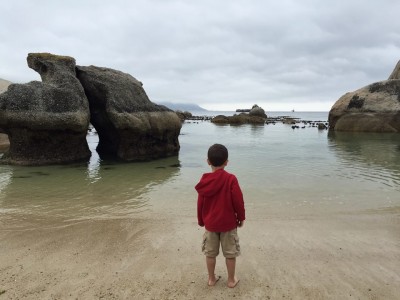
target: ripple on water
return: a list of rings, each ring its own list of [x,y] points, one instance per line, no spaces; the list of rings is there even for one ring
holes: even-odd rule
[[[6,180],[5,173],[0,175],[3,185],[0,200],[0,208],[6,211],[14,210],[26,214],[47,215],[69,218],[119,217],[146,211],[149,206],[148,192],[164,182],[179,174],[180,167],[179,158],[175,157],[146,163],[132,163],[124,164],[118,163],[111,165],[107,163],[104,167],[100,164],[97,169],[88,172],[88,167],[82,169],[82,165],[68,166],[12,167]]]
[[[173,214],[187,213],[191,215],[195,208],[196,194],[194,187],[202,173],[211,171],[206,160],[208,146],[214,143],[224,143],[229,148],[229,161],[227,170],[237,176],[244,192],[246,202],[253,210],[262,215],[277,211],[287,211],[307,213],[369,209],[399,206],[400,176],[400,137],[389,135],[328,135],[326,131],[319,132],[314,128],[294,130],[284,125],[253,127],[216,126],[210,123],[204,122],[200,124],[184,125],[180,139],[181,150],[178,157],[142,163],[122,164],[101,161],[95,152],[96,145],[91,139],[89,146],[94,153],[87,163],[65,166],[23,167],[11,166],[0,166],[0,212],[3,216],[11,213],[69,219],[109,218],[139,214],[157,209]]]

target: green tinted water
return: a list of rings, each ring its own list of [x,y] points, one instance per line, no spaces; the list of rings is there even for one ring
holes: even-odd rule
[[[53,218],[59,220],[77,220],[89,218],[109,218],[146,215],[153,213],[169,215],[193,216],[195,223],[196,207],[196,195],[194,187],[203,172],[210,171],[206,161],[206,151],[212,143],[223,143],[228,147],[230,156],[227,171],[236,174],[244,192],[247,209],[252,217],[259,218],[280,213],[295,215],[338,213],[361,210],[400,208],[400,135],[382,134],[330,134],[326,131],[319,131],[313,127],[293,130],[290,126],[281,124],[260,126],[219,126],[206,122],[190,122],[183,125],[180,138],[181,148],[179,156],[150,162],[119,164],[101,161],[96,153],[97,135],[88,135],[88,141],[93,154],[87,163],[64,166],[25,167],[0,165],[0,225],[17,224],[22,219],[32,219]]]

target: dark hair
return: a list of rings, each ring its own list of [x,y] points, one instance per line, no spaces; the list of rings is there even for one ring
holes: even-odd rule
[[[228,157],[228,152],[227,148],[223,145],[219,144],[214,144],[209,148],[208,153],[208,159],[212,166],[217,167],[221,166],[227,161]]]

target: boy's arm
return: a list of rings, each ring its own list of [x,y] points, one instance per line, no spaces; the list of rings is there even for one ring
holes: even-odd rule
[[[234,209],[237,216],[237,220],[238,220],[240,226],[238,227],[241,227],[245,218],[245,212],[243,196],[241,189],[237,180],[236,177],[235,177],[232,183],[232,197]]]
[[[199,194],[198,197],[197,207],[197,211],[198,225],[202,227],[204,226],[204,224],[202,216],[203,205],[204,201],[204,197]]]

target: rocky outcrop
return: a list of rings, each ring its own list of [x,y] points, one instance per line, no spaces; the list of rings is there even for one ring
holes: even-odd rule
[[[180,149],[178,138],[182,124],[177,114],[164,106],[156,105],[149,100],[140,82],[130,75],[113,69],[91,66],[87,67],[77,66],[77,76],[83,86],[89,102],[91,114],[91,122],[100,136],[97,150],[100,156],[104,158],[110,157],[128,161],[140,161],[169,156],[176,155]]]
[[[265,124],[267,117],[264,110],[256,104],[252,106],[252,109],[247,113],[243,112],[239,114],[236,114],[232,116],[229,116],[219,115],[211,119],[211,122],[217,124],[230,124],[234,125],[251,124]],[[241,110],[235,110],[238,111],[243,111]]]
[[[0,94],[0,127],[8,134],[10,141],[9,151],[3,156],[2,161],[7,163],[29,165],[61,163],[66,163],[88,158],[91,154],[86,141],[86,134],[89,122],[89,105],[83,89],[75,74],[75,59],[71,57],[54,55],[46,53],[30,53],[27,58],[28,66],[40,74],[42,82],[34,81],[24,84],[11,84],[6,92]]]
[[[398,79],[398,74],[399,63],[390,77],[391,79],[371,84],[358,90],[343,95],[332,107],[329,113],[329,120],[330,130],[339,131],[362,132],[400,132],[400,79]]]
[[[257,105],[255,103],[249,113],[250,116],[256,116],[264,118],[267,118],[267,115],[265,113],[264,109],[263,109]]]
[[[176,110],[175,112],[181,120],[182,122],[193,117],[192,113],[188,111],[186,111]]]
[[[230,124],[234,125],[253,124],[265,124],[265,118],[257,116],[252,116],[248,114],[244,113],[241,113],[241,114],[230,116],[219,115],[211,119],[211,122],[217,124]]]

